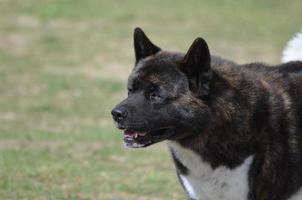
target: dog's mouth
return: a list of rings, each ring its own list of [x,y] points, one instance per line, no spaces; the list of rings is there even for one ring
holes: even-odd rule
[[[149,131],[144,132],[131,130],[124,130],[124,137],[123,139],[126,146],[130,148],[137,148],[146,147],[155,143],[162,141],[166,139],[173,134],[173,131],[170,129],[172,128],[162,128],[160,129]]]

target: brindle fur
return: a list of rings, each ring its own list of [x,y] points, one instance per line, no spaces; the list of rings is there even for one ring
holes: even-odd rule
[[[167,140],[177,141],[184,147],[191,149],[214,168],[225,166],[232,169],[238,166],[248,157],[253,154],[254,158],[249,173],[249,200],[286,200],[301,188],[302,182],[302,62],[291,62],[275,66],[269,66],[259,63],[254,63],[242,65],[214,56],[207,55],[207,44],[201,39],[197,39],[193,44],[187,54],[162,51],[148,40],[140,29],[136,29],[136,65],[129,79],[128,86],[131,90],[128,98],[119,105],[128,108],[128,116],[120,126],[124,128],[130,128],[138,130],[153,129],[157,127],[173,127],[173,133]],[[150,102],[146,90],[151,85],[156,85],[159,89],[159,99],[155,102]],[[188,169],[172,154],[178,173],[183,174],[188,173]],[[144,43],[148,47],[144,49]]]

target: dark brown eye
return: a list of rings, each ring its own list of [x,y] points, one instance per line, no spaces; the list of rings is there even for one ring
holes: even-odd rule
[[[153,93],[150,93],[149,97],[150,95],[150,98],[155,98],[159,96],[159,94],[158,96],[155,92],[151,92]]]
[[[149,89],[149,93],[155,92],[157,89],[155,86],[150,86]]]
[[[128,95],[133,93],[133,89],[132,88],[128,88]]]
[[[159,92],[157,87],[153,86],[151,86],[150,88],[149,86],[148,95],[150,100],[158,100],[160,97]]]

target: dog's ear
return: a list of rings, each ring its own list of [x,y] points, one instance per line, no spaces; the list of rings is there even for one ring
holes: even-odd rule
[[[154,54],[160,51],[161,49],[152,43],[145,34],[140,28],[135,28],[134,33],[134,45],[135,51],[136,63],[140,60],[146,57]]]
[[[189,86],[192,91],[199,97],[201,98],[206,97],[209,93],[209,89],[210,81],[212,77],[211,64],[211,58],[207,43],[206,43],[204,39],[200,38],[197,38],[190,47],[187,53],[184,58],[180,68],[185,73],[188,78],[189,82]]]

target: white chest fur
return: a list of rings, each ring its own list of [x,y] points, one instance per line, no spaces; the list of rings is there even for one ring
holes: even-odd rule
[[[301,188],[298,192],[288,199],[291,200],[302,200],[302,190]]]
[[[253,159],[253,156],[248,157],[241,165],[231,170],[223,166],[213,169],[211,167],[208,163],[204,162],[199,155],[189,149],[183,147],[175,142],[169,142],[168,144],[173,150],[177,159],[189,169],[189,173],[186,175],[180,175],[180,179],[182,179],[183,184],[189,194],[190,198],[198,200],[247,200],[248,190],[248,172]]]

